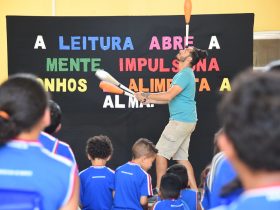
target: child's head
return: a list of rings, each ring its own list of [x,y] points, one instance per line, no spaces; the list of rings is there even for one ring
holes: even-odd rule
[[[244,172],[239,169],[245,167],[253,173],[265,171],[269,173],[274,172],[280,172],[280,157],[279,159],[280,149],[279,143],[280,135],[280,81],[280,76],[279,72],[261,72],[249,71],[241,74],[236,77],[232,85],[232,91],[227,94],[222,100],[219,106],[219,116],[224,127],[224,134],[221,135],[218,141],[219,146],[221,149],[232,163],[239,174]]]
[[[172,173],[167,173],[163,176],[162,176],[160,185],[159,194],[161,198],[161,199],[165,200],[166,199],[178,199],[181,189],[181,183],[180,178],[176,175]]]
[[[38,81],[36,77],[30,74],[17,74],[12,76],[0,86],[0,143],[6,143],[9,139],[16,138],[21,132],[29,132],[34,129],[38,130],[42,130],[48,125],[50,120],[49,117],[48,104],[47,104],[49,97],[45,91],[43,87]]]
[[[187,188],[188,184],[188,175],[187,170],[185,166],[181,164],[175,164],[171,166],[167,169],[166,173],[169,174],[174,174],[178,176],[181,182],[181,189],[183,189]]]
[[[205,186],[205,182],[206,184],[207,177],[210,171],[211,165],[212,164],[208,164],[203,170],[200,175],[200,183],[199,187],[202,188],[206,187]]]
[[[110,158],[113,152],[113,147],[110,139],[109,138],[109,137],[102,135],[98,135],[100,136],[95,136],[88,139],[86,148],[86,152],[90,160],[101,159],[108,161]]]
[[[55,102],[53,100],[49,100],[50,117],[51,121],[50,125],[49,126],[45,128],[45,132],[51,134],[53,134],[59,131],[61,127],[61,123],[62,113],[60,106]]]
[[[132,158],[134,161],[137,160],[136,162],[145,170],[147,171],[151,167],[154,160],[158,151],[155,147],[155,146],[150,140],[143,138],[139,138],[134,144],[132,148]]]

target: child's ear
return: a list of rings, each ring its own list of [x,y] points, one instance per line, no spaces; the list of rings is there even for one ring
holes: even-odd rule
[[[218,141],[218,146],[220,149],[220,150],[224,152],[226,156],[230,159],[234,158],[236,155],[234,147],[228,136],[224,133],[223,133],[219,136]]]
[[[105,160],[108,161],[111,159],[111,155]]]
[[[60,123],[55,130],[54,133],[56,133],[61,130],[62,126],[62,124]]]
[[[143,163],[146,159],[145,155],[144,157],[143,155],[141,158],[140,156],[140,161]]]
[[[91,158],[89,154],[87,154],[88,159],[91,160]]]

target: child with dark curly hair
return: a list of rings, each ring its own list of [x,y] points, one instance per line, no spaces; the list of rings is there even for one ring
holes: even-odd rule
[[[113,198],[114,180],[114,176],[115,172],[109,168],[105,166],[110,159],[112,155],[113,151],[113,147],[111,141],[107,136],[100,135],[90,138],[87,142],[86,151],[88,158],[91,162],[92,166],[91,166],[79,173],[81,183],[80,192],[80,205],[83,210],[87,209],[94,210],[109,210],[112,208]]]

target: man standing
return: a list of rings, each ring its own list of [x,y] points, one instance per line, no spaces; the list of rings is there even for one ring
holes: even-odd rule
[[[166,92],[154,93],[141,92],[135,93],[136,98],[143,103],[166,104],[169,106],[170,118],[169,122],[165,128],[156,146],[159,151],[156,158],[157,188],[159,189],[161,177],[165,174],[168,164],[168,160],[172,159],[183,165],[187,168],[190,185],[191,189],[197,189],[195,178],[192,166],[188,159],[188,152],[190,137],[195,128],[197,120],[196,104],[195,99],[196,86],[194,73],[193,72],[192,67],[197,64],[199,60],[204,58],[208,55],[206,51],[195,48],[190,47],[180,50],[176,57],[179,63],[179,72],[174,77],[170,88]]]

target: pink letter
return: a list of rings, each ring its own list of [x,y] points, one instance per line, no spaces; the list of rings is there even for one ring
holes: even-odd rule
[[[158,40],[156,36],[153,36],[150,44],[149,50],[153,50],[155,48],[158,50],[160,50],[160,46]]]
[[[171,41],[171,37],[167,36],[163,36],[162,39],[162,49],[165,50],[170,50],[172,47]]]

